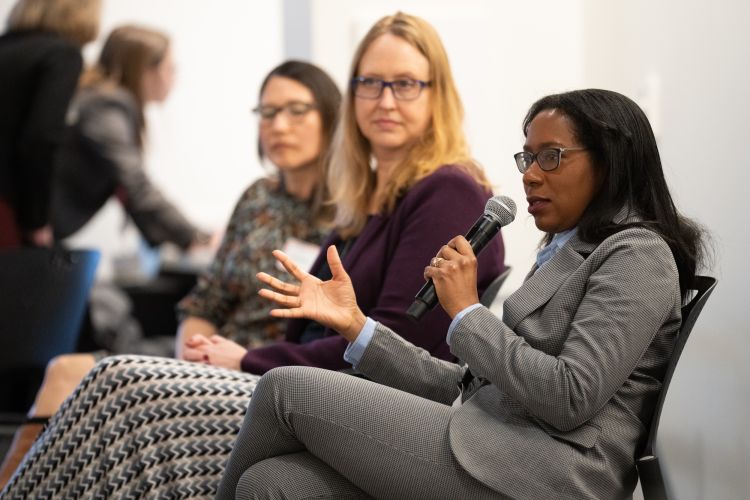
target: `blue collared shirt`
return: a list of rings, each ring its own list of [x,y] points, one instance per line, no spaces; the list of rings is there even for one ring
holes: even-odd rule
[[[577,232],[577,227],[555,234],[549,244],[539,251],[536,258],[537,267],[539,268],[551,259],[557,251],[565,245]]]
[[[563,247],[577,232],[577,227],[555,234],[549,244],[539,251],[536,258],[537,268],[539,268],[551,259],[559,249]],[[446,342],[451,345],[452,334],[455,328],[464,316],[481,305],[477,303],[467,307],[456,315],[453,319],[449,327],[447,335]]]

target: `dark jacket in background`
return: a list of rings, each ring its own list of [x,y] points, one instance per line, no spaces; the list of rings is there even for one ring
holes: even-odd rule
[[[455,236],[465,233],[482,213],[490,193],[460,168],[453,166],[444,166],[415,184],[402,198],[391,215],[372,215],[363,230],[342,258],[343,266],[350,275],[359,306],[365,314],[398,332],[404,338],[441,359],[455,361],[445,340],[450,318],[439,305],[417,324],[406,316],[406,311],[424,282],[423,271],[440,248]],[[277,366],[295,365],[312,366],[336,370],[350,367],[342,357],[349,342],[333,330],[326,329],[322,338],[303,343],[307,320],[290,320],[285,341],[248,351],[241,363],[243,371],[261,374]],[[502,239],[499,234],[484,250],[478,259],[478,288],[480,295],[504,269],[504,250]],[[325,258],[328,245],[340,243],[341,239],[335,232],[324,245],[310,271],[317,276]]]
[[[0,227],[0,232],[16,230],[25,232],[43,227],[49,222],[50,190],[53,167],[64,127],[66,111],[77,84],[82,67],[82,59],[78,47],[55,34],[29,31],[20,31],[0,35],[0,196],[14,214],[16,228]]]
[[[52,221],[56,239],[64,238],[76,232],[90,220],[115,193],[145,239],[153,246],[169,241],[185,248],[191,244],[198,231],[148,178],[144,169],[142,148],[139,142],[139,108],[132,94],[121,88],[94,87],[80,91],[73,101],[68,118],[69,123],[59,157],[54,184]]]

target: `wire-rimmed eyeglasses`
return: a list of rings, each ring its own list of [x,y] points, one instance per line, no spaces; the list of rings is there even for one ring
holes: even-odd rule
[[[315,103],[310,103],[298,101],[291,101],[281,106],[258,106],[251,111],[260,117],[261,121],[269,123],[273,121],[280,112],[285,111],[289,118],[293,121],[300,121],[307,113],[316,108]]]
[[[526,172],[536,160],[542,171],[550,171],[555,170],[559,166],[562,154],[568,151],[586,150],[588,148],[582,147],[571,147],[567,148],[558,147],[554,148],[546,148],[541,150],[534,154],[525,151],[517,153],[514,156],[518,170],[522,174]]]
[[[424,88],[430,86],[432,82],[406,78],[390,81],[369,77],[359,77],[352,78],[351,83],[352,89],[355,96],[366,99],[379,99],[386,87],[390,87],[392,91],[394,98],[400,100],[413,100],[418,98]]]

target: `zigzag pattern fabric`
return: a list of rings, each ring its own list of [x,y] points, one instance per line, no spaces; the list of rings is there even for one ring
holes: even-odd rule
[[[259,376],[168,359],[139,356],[114,356],[103,360],[90,372],[53,418],[27,455],[14,476],[0,495],[1,499],[50,499],[213,498]]]

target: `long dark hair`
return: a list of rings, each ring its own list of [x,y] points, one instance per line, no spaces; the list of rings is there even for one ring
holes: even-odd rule
[[[532,120],[543,110],[558,109],[572,121],[574,135],[581,145],[587,148],[592,158],[593,167],[597,170],[601,180],[601,186],[578,223],[578,235],[584,241],[596,244],[622,229],[635,226],[646,227],[658,233],[668,244],[674,257],[679,274],[680,287],[683,297],[692,282],[704,252],[702,228],[678,212],[670,195],[653,131],[645,114],[635,102],[620,93],[597,89],[588,89],[547,96],[532,105],[523,123],[525,135]],[[637,214],[641,221],[617,224],[612,220],[625,206],[632,214]]]
[[[330,76],[317,66],[303,61],[289,60],[272,69],[263,81],[259,93],[259,101],[270,80],[274,77],[282,77],[291,79],[305,86],[312,94],[318,111],[321,117],[322,126],[321,151],[318,159],[319,181],[313,193],[312,202],[313,213],[316,219],[327,222],[332,216],[332,208],[324,203],[328,197],[326,185],[326,172],[331,142],[338,120],[339,110],[342,98],[340,91]],[[262,161],[264,157],[259,137],[257,146],[258,156]]]

